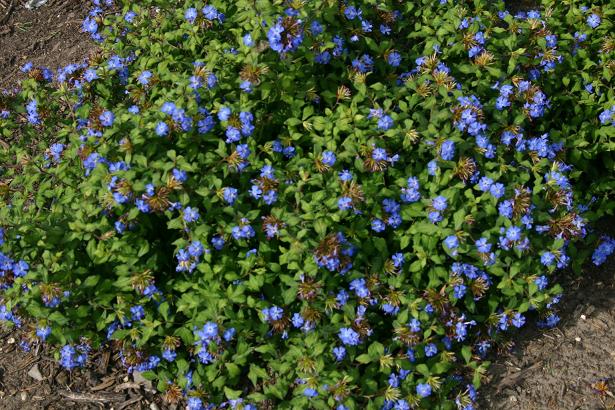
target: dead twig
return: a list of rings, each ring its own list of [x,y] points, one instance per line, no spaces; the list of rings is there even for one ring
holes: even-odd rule
[[[132,404],[139,402],[142,400],[142,397],[135,397],[119,405],[118,405],[117,409],[120,410],[121,410],[131,405]]]
[[[96,391],[103,390],[115,384],[115,380],[116,379],[112,378],[91,388],[91,391]]]
[[[93,394],[87,393],[78,393],[67,391],[61,390],[57,392],[62,396],[66,398],[74,401],[85,402],[90,402],[105,403],[118,402],[124,399],[124,394],[106,393]]]
[[[528,367],[522,370],[508,375],[504,377],[497,382],[498,386],[496,390],[496,394],[500,392],[503,389],[515,385],[519,379],[532,370],[538,368],[542,363],[542,361],[539,361]]]
[[[33,358],[28,360],[23,364],[17,368],[12,370],[8,373],[9,375],[14,374],[23,370],[38,362],[39,360],[38,356]]]
[[[0,18],[0,25],[1,25],[5,24],[8,20],[14,9],[14,5],[15,1],[13,0],[12,0],[11,1],[4,16]]]
[[[114,389],[115,392],[118,392],[122,390],[131,389],[140,389],[141,385],[141,384],[133,382],[126,382],[116,386]]]

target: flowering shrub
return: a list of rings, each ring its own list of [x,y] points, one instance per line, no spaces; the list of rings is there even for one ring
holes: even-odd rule
[[[21,92],[5,94],[0,102],[2,133],[10,142],[3,151],[0,221],[4,253],[0,254],[2,299],[0,318],[24,329],[24,347],[46,340],[59,346],[58,359],[68,369],[84,365],[91,350],[108,344],[117,348],[128,371],[140,371],[155,379],[169,401],[186,395],[188,408],[446,408],[474,409],[488,353],[512,329],[522,327],[531,315],[543,326],[554,326],[559,319],[552,310],[562,290],[548,281],[551,273],[592,252],[580,251],[577,241],[588,236],[586,221],[612,209],[614,97],[611,85],[613,46],[610,3],[595,2],[591,9],[546,2],[552,8],[511,15],[494,2],[342,2],[196,1],[170,5],[161,0],[146,0],[121,6],[97,2],[83,26],[102,47],[86,62],[65,67],[56,72],[26,64]],[[601,262],[615,249],[606,238],[593,260]],[[602,178],[593,186],[574,187],[598,175]]]

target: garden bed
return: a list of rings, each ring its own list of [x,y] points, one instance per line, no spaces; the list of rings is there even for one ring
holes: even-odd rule
[[[481,388],[484,408],[502,409],[567,408],[592,409],[611,399],[596,393],[596,383],[615,374],[615,342],[609,329],[615,328],[615,265],[612,259],[599,269],[587,269],[582,279],[562,278],[566,295],[560,307],[561,323],[557,328],[543,332],[529,326],[515,338],[516,346],[511,353],[502,351],[490,369],[491,383]],[[117,362],[117,357],[102,353],[92,356],[88,367],[70,372],[60,368],[47,351],[21,352],[14,334],[4,333],[0,339],[0,405],[7,409],[59,409],[114,408],[118,409],[165,408],[163,403],[149,391],[151,384],[139,378],[127,377]],[[27,61],[54,68],[81,60],[94,46],[79,29],[86,10],[81,1],[53,1],[34,12],[18,7],[11,13],[10,19],[0,29],[0,48],[3,52],[3,58],[0,62],[0,88],[13,86],[20,77],[19,67]]]

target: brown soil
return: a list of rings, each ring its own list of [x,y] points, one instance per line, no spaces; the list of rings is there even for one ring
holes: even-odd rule
[[[49,0],[46,4],[35,10],[28,10],[23,7],[24,0],[0,0],[0,89],[15,85],[24,75],[18,70],[26,61],[31,61],[37,66],[46,66],[54,70],[70,63],[81,62],[94,46],[87,35],[81,32],[81,24],[89,9],[90,2],[86,0]],[[8,18],[2,24],[5,14],[10,11]],[[4,3],[13,7],[3,7]]]
[[[561,280],[565,293],[559,308],[560,324],[554,329],[542,331],[530,326],[512,338],[517,344],[510,352],[498,356],[490,369],[491,382],[480,390],[483,401],[481,408],[492,409],[528,410],[549,409],[615,409],[615,399],[611,391],[615,392],[615,300],[615,257],[612,257],[600,267],[588,266],[580,278],[566,277]],[[611,220],[604,226],[612,236],[615,231],[615,221]],[[608,391],[599,394],[597,383],[605,380]]]
[[[18,345],[18,335],[10,331],[5,331],[0,338],[0,409],[5,410],[86,410],[93,409],[158,410],[170,408],[162,404],[160,396],[156,395],[152,384],[137,375],[127,376],[125,370],[119,366],[117,359],[106,353],[98,353],[93,355],[86,368],[69,371],[62,369],[47,349],[36,349],[29,353],[24,352]]]

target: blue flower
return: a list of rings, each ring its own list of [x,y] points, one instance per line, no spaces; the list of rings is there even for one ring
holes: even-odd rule
[[[231,205],[233,205],[236,200],[238,196],[238,191],[236,188],[228,187],[223,189],[223,197],[226,202]]]
[[[190,207],[186,207],[184,211],[183,218],[185,222],[189,223],[194,222],[198,220],[200,216],[198,210],[194,208]]]
[[[224,247],[225,241],[223,237],[219,235],[212,237],[211,242],[213,243],[212,244],[216,250],[220,250]]]
[[[299,328],[303,325],[305,321],[303,317],[298,313],[294,313],[291,319],[291,321],[293,325],[295,328]]]
[[[182,183],[186,181],[187,179],[187,175],[186,171],[175,169],[173,169],[172,172],[173,178],[178,182]]]
[[[419,397],[424,398],[430,396],[432,392],[432,389],[430,385],[425,383],[419,383],[416,387],[416,392]]]
[[[230,328],[226,330],[225,331],[223,334],[223,339],[228,342],[229,342],[233,339],[236,334],[236,329],[234,328]]]
[[[310,27],[312,35],[316,36],[320,34],[324,31],[324,29],[321,23],[316,20],[313,20],[311,23]]]
[[[167,349],[165,349],[162,354],[162,356],[165,360],[169,362],[173,362],[176,358],[177,357],[177,353],[173,350]]]
[[[226,139],[225,141],[227,144],[236,142],[240,141],[241,137],[241,135],[240,131],[236,128],[232,126],[228,126],[226,130],[225,135],[226,135]]]
[[[348,170],[344,170],[340,172],[339,173],[338,175],[341,181],[347,182],[353,179],[352,172],[351,174]]]
[[[245,80],[240,83],[240,88],[243,92],[247,93],[251,93],[253,91],[252,88],[252,84],[249,80]]]
[[[134,11],[128,11],[124,16],[124,20],[129,23],[132,23],[137,15]]]
[[[342,346],[338,347],[333,348],[333,354],[337,362],[343,360],[346,354],[346,349]]]
[[[84,79],[89,83],[99,78],[95,69],[89,69],[85,71],[84,75]]]
[[[534,283],[536,284],[539,290],[545,290],[548,285],[548,279],[546,276],[542,275],[535,279]]]
[[[357,345],[360,343],[359,334],[351,328],[341,328],[338,334],[338,336],[342,342],[343,344],[353,346]]]
[[[135,321],[139,321],[143,319],[145,316],[145,312],[143,306],[138,305],[130,308],[131,314],[131,319]]]
[[[349,20],[353,20],[356,18],[361,16],[362,12],[360,9],[358,10],[353,6],[347,6],[344,10],[344,14],[347,19]]]
[[[501,183],[496,183],[492,185],[491,186],[489,190],[492,196],[493,196],[497,199],[501,198],[504,194],[505,192],[505,188],[503,184]]]
[[[442,211],[446,210],[448,205],[447,203],[447,199],[443,196],[436,196],[432,201],[432,205],[434,209],[438,211]]]
[[[448,140],[443,142],[440,148],[440,156],[441,156],[443,160],[449,161],[454,159],[455,153],[455,145],[453,141]]]
[[[222,16],[221,15],[215,7],[211,5],[206,5],[202,10],[202,12],[205,18],[211,21],[212,20],[218,19]]]
[[[601,18],[597,15],[596,14],[592,14],[587,17],[587,23],[591,28],[595,28],[599,26],[601,22]]]
[[[419,319],[414,318],[412,319],[411,319],[408,325],[408,326],[412,332],[416,333],[421,331],[421,323]]]
[[[598,247],[595,250],[592,255],[592,260],[594,265],[598,266],[604,263],[611,254],[615,252],[615,239],[609,237],[605,237]]]
[[[230,117],[231,113],[231,109],[227,107],[223,106],[218,110],[218,114],[217,115],[219,120],[222,121],[228,121],[228,120]]]
[[[521,230],[520,228],[515,226],[510,226],[506,231],[506,239],[513,242],[518,241],[521,239]]]
[[[510,219],[513,217],[513,210],[514,204],[512,200],[505,200],[498,205],[498,211],[500,215]]]
[[[246,33],[242,38],[242,41],[244,45],[248,47],[252,47],[254,44],[252,37],[250,33]]]
[[[23,277],[27,275],[29,268],[29,264],[22,260],[20,260],[12,266],[13,274],[16,277]]]
[[[186,410],[204,410],[204,407],[202,401],[197,397],[189,397],[187,400]]]
[[[367,288],[365,279],[361,278],[351,281],[349,288],[354,291],[359,298],[366,298],[370,296],[370,293],[368,288]]]
[[[377,232],[381,232],[385,230],[386,229],[386,225],[385,224],[381,219],[376,218],[372,220],[371,226],[373,231]]]
[[[538,322],[537,324],[539,327],[546,328],[551,328],[555,326],[559,323],[560,319],[560,317],[554,313],[550,313],[544,320]]]
[[[460,299],[466,294],[467,288],[465,285],[461,284],[454,286],[453,294],[455,298]]]
[[[373,66],[373,60],[370,55],[366,54],[364,54],[359,58],[357,58],[352,61],[352,67],[357,71],[361,73],[367,73],[372,70]]]
[[[545,266],[552,266],[556,259],[554,254],[548,251],[546,252],[544,252],[541,256],[541,263]]]
[[[385,149],[381,148],[375,148],[372,152],[372,159],[376,161],[385,161],[388,157]]]
[[[454,252],[451,254],[456,255],[457,254],[456,249],[457,249],[459,245],[459,241],[456,235],[452,235],[447,237],[444,241],[445,246]]]
[[[338,208],[341,210],[348,210],[352,208],[352,199],[348,197],[343,197],[338,200]]]
[[[169,130],[169,126],[164,122],[160,122],[156,125],[155,130],[156,134],[161,137],[165,136],[168,134]]]
[[[100,113],[99,119],[102,125],[106,127],[109,127],[113,125],[115,117],[113,113],[110,111],[104,111],[101,115]]]
[[[526,319],[525,318],[522,314],[518,313],[515,313],[512,318],[511,322],[513,325],[514,326],[518,328],[522,327],[525,323]]]
[[[282,23],[281,17],[267,32],[267,36],[271,49],[279,53],[285,53],[293,51],[297,49],[303,40],[303,32],[300,26],[301,21],[293,20],[293,24],[298,26],[298,30],[296,30],[294,34],[289,31],[287,31]]]
[[[93,34],[97,33],[98,29],[98,25],[95,19],[94,18],[86,17],[83,22],[82,25],[82,30],[87,33]]]
[[[26,62],[20,69],[20,71],[24,73],[28,73],[32,70],[33,66],[33,63],[29,61],[30,62]]]
[[[192,25],[198,16],[198,12],[194,7],[190,7],[184,14],[184,18]]]
[[[611,125],[615,125],[615,106],[614,106],[609,109],[607,109],[601,113],[599,115],[599,119],[601,123],[601,124],[606,125],[607,123],[611,123]]]
[[[443,219],[441,214],[439,213],[441,212],[433,211],[428,214],[428,216],[429,220],[433,223],[435,223],[439,222]]]
[[[557,43],[557,36],[552,34],[545,36],[546,43],[547,47],[554,48],[552,47],[556,47]]]
[[[204,252],[204,248],[200,241],[194,241],[189,245],[188,250],[188,252],[191,256],[195,258],[199,258]]]
[[[316,54],[314,60],[316,63],[321,64],[327,64],[330,62],[331,58],[331,53],[327,50],[324,51]]]
[[[391,33],[391,29],[389,26],[382,24],[379,26],[379,30],[381,33],[382,34],[386,36],[390,34]]]
[[[46,326],[42,327],[38,327],[36,330],[36,335],[44,342],[51,333],[51,329],[49,326]]]
[[[431,176],[435,176],[439,168],[436,160],[432,160],[427,164],[428,174]]]
[[[427,357],[431,357],[437,354],[438,350],[435,344],[433,343],[429,343],[431,344],[427,344],[424,348],[425,354]]]
[[[399,268],[404,264],[405,260],[405,256],[400,252],[399,252],[392,255],[392,259],[393,263],[396,268]]]
[[[387,63],[393,67],[397,67],[400,65],[401,61],[401,56],[398,52],[394,51],[390,53],[389,53],[387,57]]]
[[[492,244],[488,243],[486,238],[480,238],[475,242],[478,252],[482,253],[486,253],[490,252]]]
[[[307,397],[312,398],[318,396],[318,392],[314,389],[312,388],[305,388],[303,392],[303,395]]]
[[[210,340],[214,338],[218,335],[218,325],[213,322],[208,322],[203,325],[202,329],[196,331],[195,334],[199,341],[206,341]]]
[[[126,227],[126,226],[123,222],[119,221],[116,221],[114,224],[115,230],[120,234],[121,234],[125,231]]]
[[[393,120],[390,116],[386,115],[382,115],[378,120],[378,129],[381,130],[385,131],[391,128],[394,124]]]
[[[324,151],[322,155],[321,162],[325,165],[329,167],[331,167],[335,164],[336,160],[336,158],[335,154],[331,151]]]

